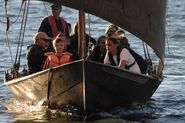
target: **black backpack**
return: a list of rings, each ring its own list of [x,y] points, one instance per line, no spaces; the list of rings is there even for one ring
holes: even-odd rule
[[[141,73],[146,74],[147,72],[147,63],[145,59],[140,55],[135,52],[135,51],[130,48],[127,48],[131,54],[135,59],[140,69]]]

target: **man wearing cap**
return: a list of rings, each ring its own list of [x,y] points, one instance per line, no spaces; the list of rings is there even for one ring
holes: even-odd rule
[[[27,61],[28,73],[31,74],[35,73],[42,70],[45,58],[45,48],[47,47],[49,39],[50,41],[51,39],[51,38],[47,36],[48,35],[44,32],[38,32],[38,34],[37,32],[33,38],[34,43],[28,46],[27,49],[26,55]]]
[[[60,18],[60,13],[62,10],[62,6],[60,5],[53,4],[49,7],[51,7],[51,15],[43,19],[43,21],[42,21],[38,31],[45,32],[49,37],[54,38],[60,33],[65,33],[69,39],[70,31],[70,24],[65,21],[61,16]]]

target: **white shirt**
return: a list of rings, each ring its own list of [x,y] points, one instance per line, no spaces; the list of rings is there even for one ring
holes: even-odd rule
[[[109,64],[110,65],[111,64],[109,58],[108,52],[107,51],[104,59],[104,64]],[[118,66],[117,56],[117,54],[113,56],[114,61]]]
[[[140,69],[136,61],[135,61],[135,59],[130,53],[128,50],[129,49],[123,48],[120,54],[120,61],[123,60],[127,61],[126,62],[127,67],[128,66],[134,63],[134,60],[135,62],[135,64],[128,69],[133,72],[141,73]],[[104,64],[111,64],[109,59],[108,52],[107,52],[104,59]],[[115,62],[117,65],[118,67],[119,64],[117,60],[117,54],[113,56],[113,58]]]
[[[135,61],[135,59],[130,53],[128,50],[129,49],[123,48],[120,54],[120,61],[123,60],[127,61],[126,62],[127,67],[128,66],[134,63],[134,60],[135,62],[135,64],[129,68],[129,70],[134,72],[141,73],[140,69],[136,61]]]

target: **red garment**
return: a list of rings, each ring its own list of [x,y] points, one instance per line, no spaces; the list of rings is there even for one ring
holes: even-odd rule
[[[49,17],[48,15],[48,19],[51,26],[53,37],[55,37],[59,34],[56,24],[55,20],[51,14]],[[63,28],[63,33],[66,33],[66,24],[63,18],[59,17],[61,24]]]

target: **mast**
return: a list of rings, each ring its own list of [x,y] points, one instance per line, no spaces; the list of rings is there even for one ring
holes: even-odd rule
[[[81,59],[85,59],[86,52],[85,50],[86,48],[85,45],[86,47],[85,43],[86,45],[85,40],[85,12],[83,10],[79,10],[78,25],[78,48],[79,54]],[[86,97],[85,92],[86,94],[85,85],[85,76],[84,65],[84,61],[83,63],[83,111],[85,115],[83,116],[86,116]]]
[[[78,51],[81,59],[83,59],[85,56],[85,51],[84,53],[85,49],[85,12],[83,10],[79,10],[78,26],[78,38],[79,36],[78,41]]]

